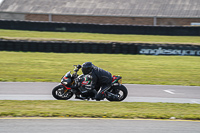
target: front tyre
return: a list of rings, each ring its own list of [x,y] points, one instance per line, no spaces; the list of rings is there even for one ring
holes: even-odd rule
[[[123,85],[119,86],[112,86],[110,90],[108,90],[106,99],[110,101],[122,101],[127,97],[128,93],[127,88]]]
[[[52,90],[52,94],[55,99],[60,100],[66,100],[70,99],[73,95],[72,91],[71,90],[67,90],[64,86],[60,85],[57,86]]]

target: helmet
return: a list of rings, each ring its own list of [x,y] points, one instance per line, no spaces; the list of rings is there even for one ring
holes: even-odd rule
[[[82,64],[82,71],[84,75],[89,74],[92,70],[93,66],[92,62],[86,62]]]

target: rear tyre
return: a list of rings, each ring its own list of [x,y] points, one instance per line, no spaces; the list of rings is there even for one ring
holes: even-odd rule
[[[72,90],[66,90],[66,88],[64,86],[60,85],[56,86],[52,91],[52,94],[55,99],[60,100],[66,100],[70,99],[73,95],[74,94],[70,91]]]
[[[110,90],[108,90],[108,94],[109,96],[106,97],[107,100],[112,101],[122,101],[127,97],[128,93],[127,88],[123,85],[119,86],[112,86]],[[113,95],[110,95],[111,93]]]

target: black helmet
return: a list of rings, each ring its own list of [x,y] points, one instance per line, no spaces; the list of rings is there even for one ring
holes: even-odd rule
[[[82,64],[82,71],[84,75],[89,74],[92,70],[93,66],[92,62],[86,62]]]

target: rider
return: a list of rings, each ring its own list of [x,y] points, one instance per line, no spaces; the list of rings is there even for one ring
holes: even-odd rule
[[[111,86],[112,81],[112,77],[111,73],[102,69],[98,67],[93,65],[92,62],[87,62],[83,63],[81,67],[82,69],[83,74],[86,75],[88,74],[91,75],[92,79],[91,85],[91,89],[93,89],[96,94],[95,93],[95,98],[98,102],[99,101],[104,99],[106,94],[105,95],[105,91],[109,89]],[[96,87],[100,87],[99,91],[97,92],[96,93],[95,88],[98,88]]]

